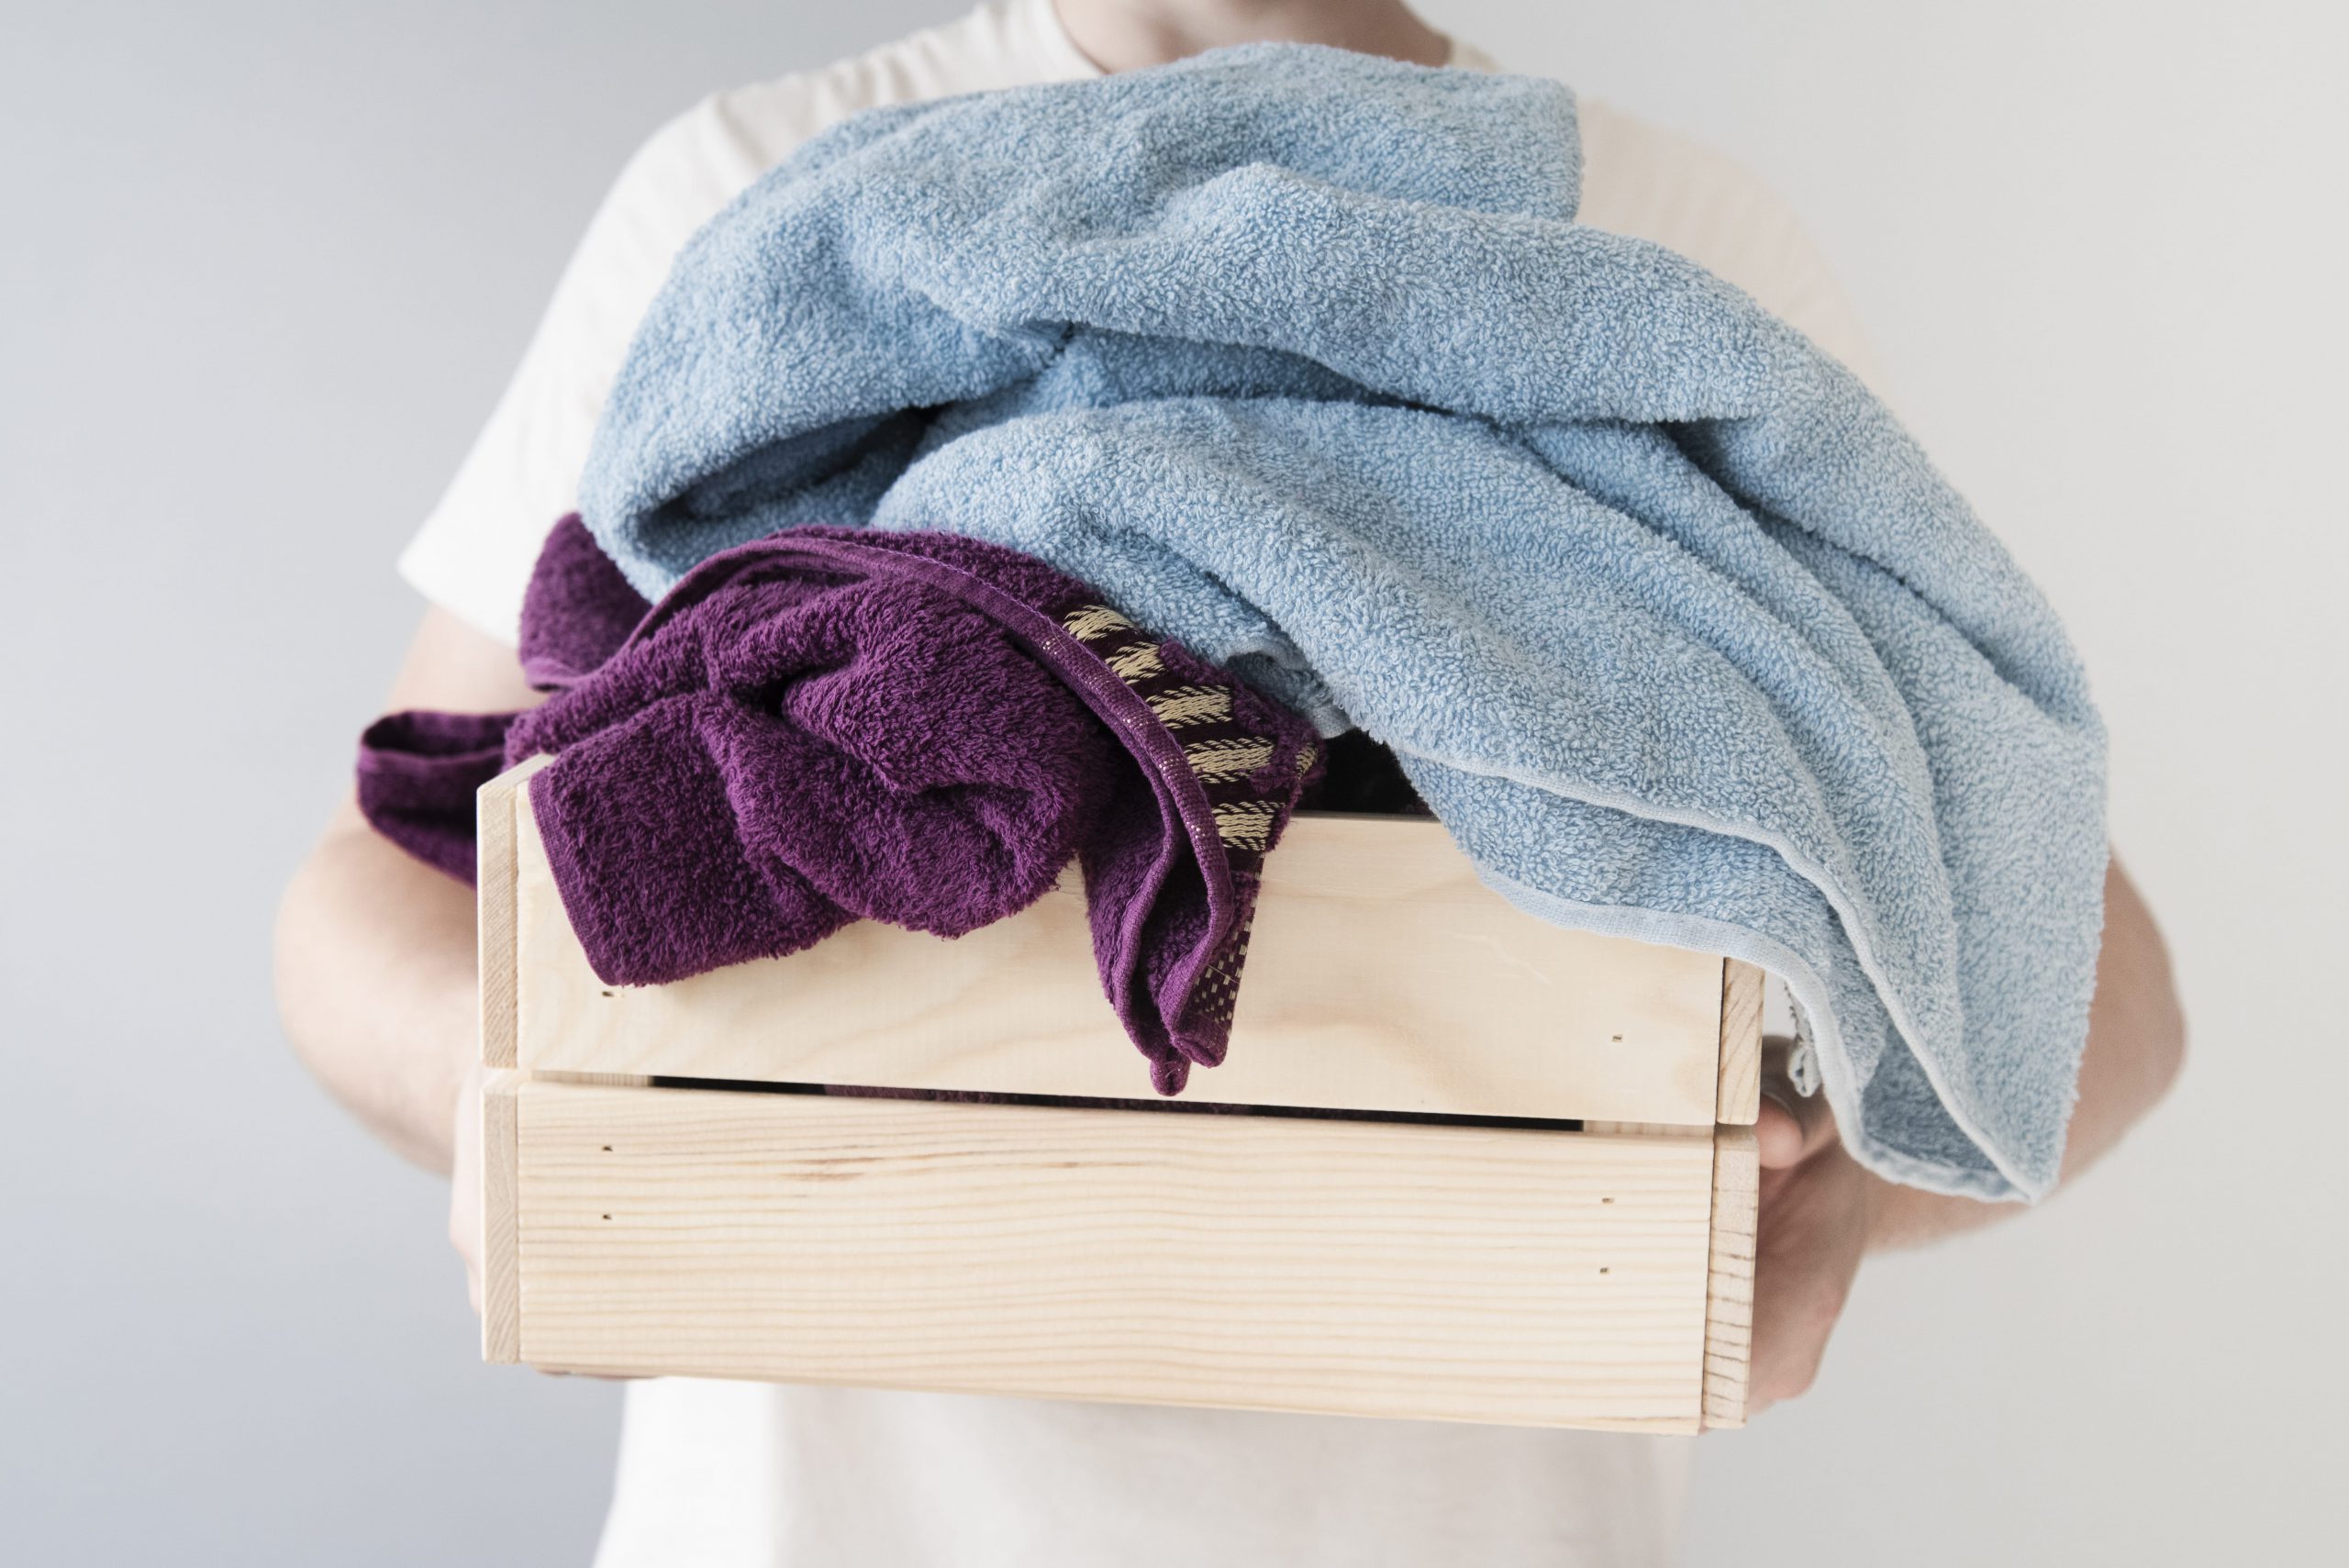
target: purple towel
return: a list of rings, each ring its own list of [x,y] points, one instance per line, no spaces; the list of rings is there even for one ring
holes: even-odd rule
[[[860,917],[954,937],[1026,907],[1079,857],[1103,986],[1163,1094],[1180,1091],[1190,1064],[1223,1059],[1261,865],[1318,764],[1319,748],[1306,722],[1176,645],[1149,639],[1081,583],[1013,550],[951,535],[798,528],[711,557],[654,607],[635,595],[573,517],[551,534],[525,600],[521,659],[531,683],[556,694],[542,706],[515,715],[392,714],[362,736],[358,800],[375,828],[430,865],[472,879],[474,790],[504,767],[544,751],[557,759],[530,781],[532,806],[569,917],[597,975],[611,984],[649,984],[805,948]]]

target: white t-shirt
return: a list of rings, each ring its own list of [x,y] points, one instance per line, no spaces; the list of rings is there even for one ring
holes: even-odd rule
[[[1673,1560],[1688,1459],[1687,1440],[667,1379],[629,1385],[617,1483],[598,1568],[732,1568],[749,1564],[992,1565],[1022,1568],[1232,1564],[1601,1563],[1631,1568]],[[688,236],[741,190],[818,130],[867,106],[1098,74],[1043,0],[994,0],[965,17],[825,69],[714,95],[657,131],[629,162],[592,221],[507,391],[399,566],[426,597],[493,637],[515,639],[522,594],[546,531],[572,506],[597,415],[639,319]],[[1868,350],[1817,251],[1782,201],[1733,160],[1585,97],[1578,106],[1585,160],[1582,221],[1664,243],[1726,277],[1872,381]],[[1481,51],[1455,43],[1453,66],[1497,69]]]

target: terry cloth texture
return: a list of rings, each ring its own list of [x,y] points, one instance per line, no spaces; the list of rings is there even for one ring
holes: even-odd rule
[[[712,551],[809,520],[951,531],[1008,544],[1100,587],[1108,603],[1312,716],[1325,736],[1356,725],[1386,745],[1492,886],[1546,919],[1750,959],[1784,976],[1815,1040],[1844,1139],[1865,1163],[1897,1181],[1986,1196],[2036,1196],[2056,1177],[2094,973],[2105,857],[2102,732],[2077,662],[2049,606],[1905,431],[1850,373],[1732,287],[1656,245],[1575,224],[1579,154],[1571,94],[1551,82],[1433,70],[1306,46],[1247,46],[1150,72],[869,112],[812,140],[696,236],[641,326],[600,424],[582,489],[586,522],[640,588],[656,593]]]
[[[1314,772],[1319,745],[1309,726],[1175,645],[1148,637],[1082,584],[1012,550],[938,532],[889,536],[807,528],[720,553],[651,606],[622,580],[574,517],[551,535],[525,604],[522,658],[531,681],[557,693],[545,706],[515,715],[393,714],[362,737],[358,795],[370,822],[428,863],[472,879],[472,793],[503,767],[543,752],[556,759],[530,781],[532,806],[568,915],[593,968],[608,984],[646,984],[807,948],[858,917],[955,937],[1025,908],[1079,858],[1103,985],[1163,1094],[1180,1091],[1190,1065],[1223,1060],[1262,864]]]

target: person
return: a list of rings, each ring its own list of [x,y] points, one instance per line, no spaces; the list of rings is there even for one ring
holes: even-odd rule
[[[599,1563],[1012,1563],[1580,1562],[1633,1564],[1671,1560],[1689,1454],[1687,1440],[660,1379],[629,1384],[614,1498]],[[659,130],[626,166],[564,273],[517,376],[400,566],[429,603],[390,691],[389,706],[496,711],[532,704],[513,653],[522,589],[547,528],[572,506],[592,426],[638,319],[689,234],[803,139],[863,107],[1150,66],[1230,43],[1306,40],[1458,69],[1497,69],[1483,52],[1438,33],[1397,0],[991,0],[969,16],[824,70],[712,95]],[[384,1142],[424,1166],[455,1171],[451,1232],[471,1265],[479,1183],[467,1132],[476,1125],[473,907],[468,892],[373,834],[347,798],[286,892],[278,926],[278,990],[288,1035],[313,1071]],[[1755,1410],[1807,1389],[1863,1255],[1981,1225],[2014,1210],[1894,1186],[1865,1172],[1840,1148],[1826,1105],[1773,1085],[1758,1129],[1764,1172],[1752,1391]],[[1583,222],[1661,241],[1725,276],[1872,381],[1868,348],[1816,250],[1783,204],[1731,159],[1585,97]],[[2160,935],[2116,862],[2079,1095],[2064,1173],[2076,1175],[2159,1098],[2179,1067],[2183,1032]]]

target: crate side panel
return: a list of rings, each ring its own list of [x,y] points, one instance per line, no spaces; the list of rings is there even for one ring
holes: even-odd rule
[[[1712,1158],[1709,1138],[1620,1137],[1242,1116],[1167,1114],[531,1083],[520,1102],[522,1355],[533,1363],[575,1371],[689,1374],[1366,1415],[1658,1430],[1693,1430],[1701,1407]]]
[[[1271,862],[1225,1064],[1195,1073],[1186,1097],[1218,1103],[1712,1124],[1718,1091],[1721,962],[1718,957],[1559,929],[1524,915],[1476,882],[1472,865],[1435,823],[1307,817],[1295,822]],[[524,797],[518,817],[517,953],[522,985],[519,1061],[526,1068],[1111,1097],[1149,1094],[1145,1069],[1103,997],[1074,876],[1022,914],[952,941],[866,922],[801,953],[647,988],[609,987],[596,979],[572,934]]]

